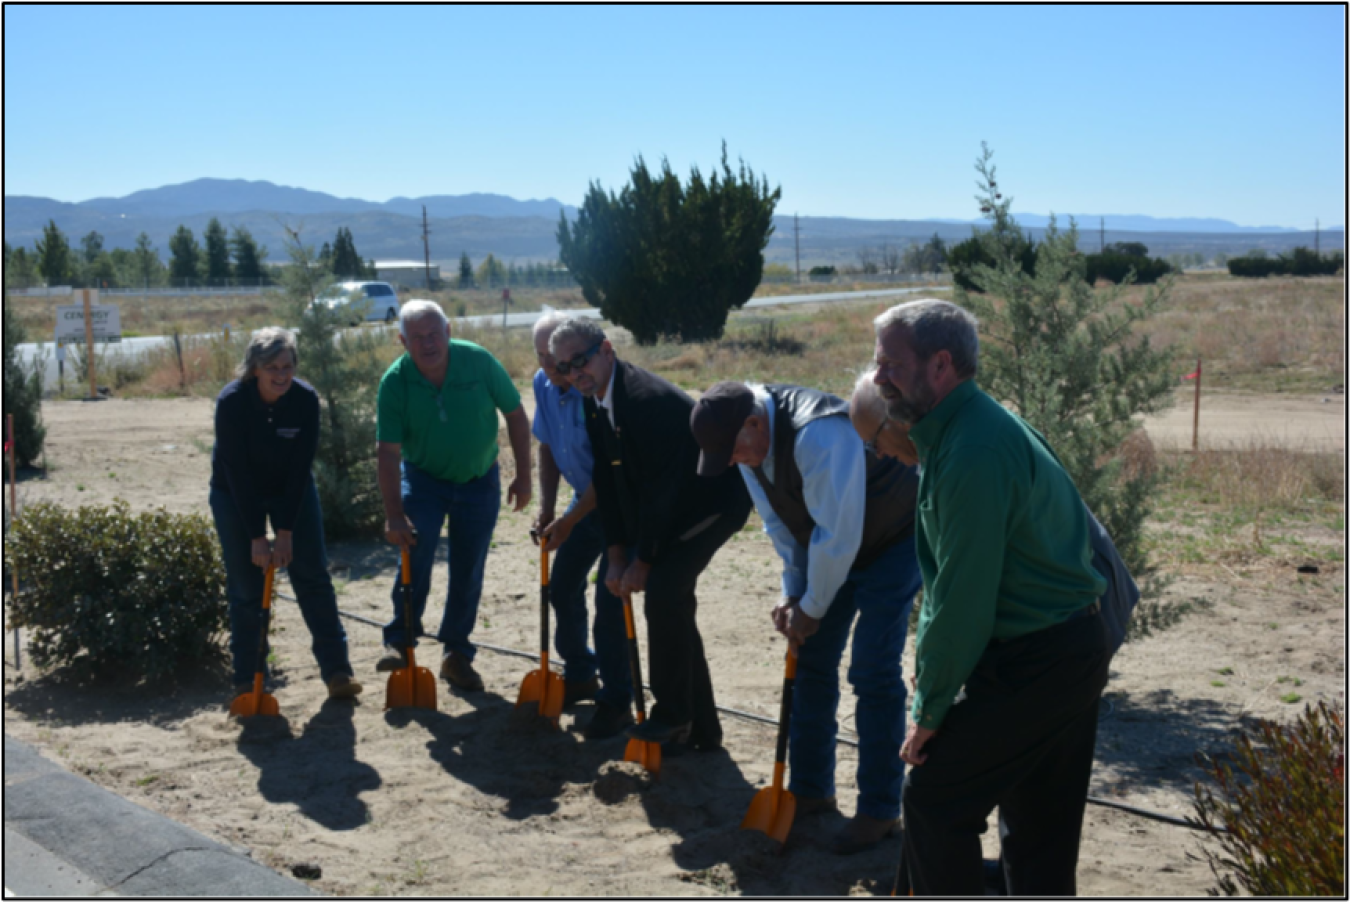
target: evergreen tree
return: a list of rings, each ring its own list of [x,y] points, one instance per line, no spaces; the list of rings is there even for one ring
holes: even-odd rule
[[[313,303],[316,297],[333,281],[298,232],[288,227],[286,249],[291,265],[284,268],[281,277],[288,320],[299,324],[298,349],[300,375],[315,388],[321,400],[321,431],[313,470],[323,512],[325,533],[331,538],[368,537],[379,535],[384,518],[376,477],[375,415],[378,386],[385,368],[380,359],[381,345],[371,330],[347,330],[344,308]]]
[[[181,224],[169,241],[171,257],[169,268],[170,279],[174,285],[180,287],[190,285],[198,279],[200,249],[191,230]]]
[[[1085,259],[1077,247],[1078,232],[1072,221],[1067,231],[1058,230],[1053,217],[1036,254],[1034,276],[1025,270],[1022,255],[1027,242],[1010,213],[1011,198],[1004,198],[996,181],[991,152],[986,145],[978,162],[981,209],[992,227],[978,235],[992,264],[978,264],[963,273],[978,288],[973,293],[957,284],[954,298],[980,319],[981,343],[978,381],[989,394],[1014,409],[1044,435],[1068,471],[1087,504],[1111,534],[1120,553],[1147,594],[1158,590],[1143,542],[1143,530],[1158,477],[1153,473],[1127,469],[1120,449],[1126,438],[1140,427],[1140,417],[1170,405],[1174,378],[1169,351],[1156,349],[1134,327],[1162,310],[1168,304],[1172,280],[1167,279],[1137,304],[1123,303],[1123,293],[1132,280],[1096,292],[1084,279]],[[1140,604],[1131,627],[1144,631],[1158,622],[1153,605]]]
[[[265,248],[260,248],[248,229],[243,226],[236,226],[233,230],[229,245],[233,256],[235,277],[245,284],[250,285],[262,284],[264,277],[263,265],[267,252]]]
[[[228,284],[231,274],[229,245],[226,232],[219,220],[213,217],[208,223],[204,234],[205,248],[205,277],[208,284],[214,286],[220,286]]]
[[[6,294],[3,303],[3,411],[14,416],[15,455],[17,466],[28,466],[41,456],[45,437],[45,430],[41,416],[42,376],[35,370],[26,372],[18,357],[17,345],[27,340],[26,329],[12,316],[8,298],[10,280],[7,268],[5,278]],[[3,467],[8,474],[9,457],[6,453]]]
[[[695,167],[685,187],[664,159],[660,174],[654,177],[641,157],[633,168],[630,181],[617,196],[593,182],[574,224],[563,213],[557,230],[561,259],[581,285],[583,295],[609,320],[631,331],[640,344],[652,344],[665,335],[695,341],[721,337],[729,310],[743,306],[759,284],[764,264],[763,251],[773,230],[772,215],[782,189],[769,190],[767,178],[759,182],[742,161],[738,173],[730,170],[724,143],[720,170],[706,180]]]
[[[37,268],[48,286],[69,285],[74,279],[74,266],[69,242],[53,220],[49,220],[49,224],[43,230],[43,235],[36,244]]]
[[[459,263],[458,286],[461,289],[469,289],[474,287],[474,273],[470,258],[466,252],[462,252]]]
[[[487,287],[498,287],[506,284],[506,271],[505,266],[490,253],[479,266],[474,278],[477,284]]]
[[[33,258],[22,246],[12,250],[6,241],[4,247],[4,277],[7,288],[11,290],[21,290],[34,286],[38,280],[36,268]]]
[[[349,229],[345,227],[339,227],[331,251],[331,270],[334,276],[341,279],[363,279],[366,275],[366,268],[354,245],[354,240]]]
[[[149,237],[145,232],[140,232],[137,237],[133,257],[133,267],[136,283],[143,287],[159,284],[163,276],[164,268],[159,258],[157,250],[153,246]]]
[[[85,264],[91,264],[103,253],[104,239],[102,235],[96,231],[91,231],[81,239],[81,255]]]
[[[326,273],[332,274],[333,252],[331,245],[326,241],[322,246],[315,263],[321,269]]]

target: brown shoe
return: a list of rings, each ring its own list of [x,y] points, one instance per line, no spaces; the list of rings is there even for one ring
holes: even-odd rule
[[[452,685],[466,692],[474,692],[483,690],[484,685],[480,676],[473,668],[470,661],[462,655],[454,652],[447,652],[443,657],[440,674],[445,679]]]
[[[600,682],[598,677],[583,681],[566,681],[564,685],[564,707],[570,707],[579,702],[595,699],[600,688]]]
[[[831,848],[834,853],[842,855],[849,855],[869,849],[897,830],[899,819],[879,819],[858,813],[834,838]]]
[[[329,699],[339,700],[355,698],[363,691],[362,685],[354,680],[350,674],[340,673],[328,681],[327,686]]]
[[[376,662],[376,672],[390,672],[406,668],[407,662],[405,653],[401,650],[385,645],[383,654]]]
[[[797,816],[807,816],[812,814],[834,812],[838,810],[836,797],[816,798],[808,798],[799,796],[794,798],[796,803],[795,812]]]

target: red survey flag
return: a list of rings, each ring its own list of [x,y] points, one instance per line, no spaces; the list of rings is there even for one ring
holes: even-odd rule
[[[1183,376],[1183,380],[1193,380],[1199,378],[1201,374],[1201,366],[1199,362],[1197,362],[1197,366],[1194,372]]]

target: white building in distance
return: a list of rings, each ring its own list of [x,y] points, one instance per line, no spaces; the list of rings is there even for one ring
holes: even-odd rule
[[[423,261],[403,260],[376,260],[375,264],[377,272],[377,279],[398,286],[415,289],[425,289],[427,285],[427,266]],[[430,271],[432,287],[440,282],[440,264],[431,264]]]

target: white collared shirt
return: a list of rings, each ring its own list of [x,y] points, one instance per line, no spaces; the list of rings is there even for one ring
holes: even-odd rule
[[[612,428],[617,431],[613,406],[615,373],[617,372],[617,358],[612,368],[607,388],[602,398],[597,398],[597,404],[606,411]]]

